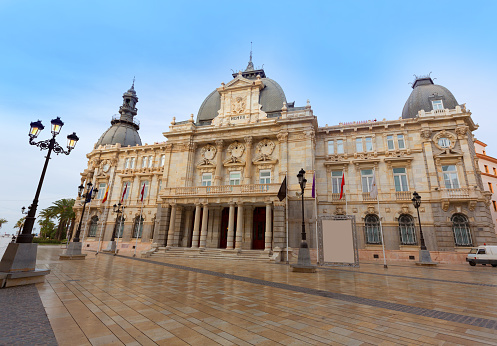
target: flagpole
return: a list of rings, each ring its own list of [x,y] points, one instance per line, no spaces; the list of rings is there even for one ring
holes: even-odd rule
[[[286,187],[285,185],[286,201],[286,211],[285,209],[286,215],[286,264],[289,264],[289,237],[288,218],[288,206],[289,202],[288,193],[288,182],[287,175],[288,177],[288,172],[287,170],[285,177]]]
[[[115,255],[117,254],[119,238],[119,232],[120,232],[122,227],[121,227],[124,220],[124,211],[125,207],[123,205],[123,212],[121,216],[121,220],[120,221],[118,231],[118,235],[116,239],[116,246],[114,254]]]
[[[376,195],[377,200],[378,212],[380,223],[380,232],[382,244],[383,257],[384,263],[384,268],[388,268],[387,263],[386,265],[385,247],[383,233],[381,216],[379,200],[379,194],[376,186]],[[374,168],[374,180],[376,175]]]
[[[134,252],[133,257],[136,257],[136,253],[138,242],[138,234],[140,230],[140,226],[136,235],[136,239]],[[140,213],[140,218],[139,220],[141,228],[143,228],[142,214],[143,206],[143,199],[142,202]]]
[[[104,212],[102,216],[102,224],[101,231],[99,237],[99,241],[96,254],[97,256],[100,250],[102,239],[105,222],[105,218],[106,220],[105,214],[107,210],[107,206],[104,207]]]
[[[313,177],[314,197],[315,217],[315,227],[316,247],[316,251],[317,259],[316,259],[318,266],[319,264],[319,250],[318,233],[317,208],[317,197],[316,184],[315,179],[316,181],[316,175],[314,170]]]

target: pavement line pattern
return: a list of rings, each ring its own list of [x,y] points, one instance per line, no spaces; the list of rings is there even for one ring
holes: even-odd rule
[[[58,345],[37,289],[35,285],[18,286],[0,289],[0,345]]]
[[[122,258],[135,260],[164,266],[208,275],[250,283],[302,293],[329,298],[352,303],[375,307],[432,318],[480,327],[497,330],[497,320],[476,317],[446,312],[438,310],[417,307],[401,304],[360,297],[338,293],[280,283],[246,277],[190,267],[168,263],[160,262],[147,259],[127,257],[129,256],[115,255]]]
[[[497,285],[493,284],[488,284],[473,282],[458,281],[450,280],[435,279],[431,278],[426,278],[411,276],[397,275],[393,274],[377,273],[362,271],[353,271],[345,269],[331,268],[319,268],[321,269],[347,272],[356,273],[375,275],[384,276],[413,279],[430,281],[439,282],[471,285],[489,287],[497,287]]]

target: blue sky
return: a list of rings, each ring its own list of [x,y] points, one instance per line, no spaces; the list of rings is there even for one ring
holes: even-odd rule
[[[15,222],[21,217],[20,208],[31,204],[42,167],[45,153],[28,144],[29,122],[39,119],[46,125],[57,115],[65,122],[59,141],[65,145],[65,137],[75,130],[81,140],[71,155],[54,156],[49,166],[38,210],[61,198],[74,197],[86,164],[86,156],[100,136],[110,125],[110,117],[118,112],[122,97],[136,75],[135,88],[139,96],[138,119],[141,123],[140,133],[143,143],[162,141],[173,116],[186,121],[191,113],[196,114],[204,98],[215,88],[231,79],[231,69],[240,70],[246,67],[252,40],[254,65],[264,66],[267,76],[281,84],[288,100],[302,106],[309,99],[321,126],[336,124],[342,121],[398,118],[411,91],[412,76],[431,73],[436,82],[452,91],[459,103],[466,103],[480,129],[476,131],[476,137],[488,144],[487,154],[497,156],[494,111],[497,51],[495,18],[497,3],[493,1],[462,2],[452,1],[347,1],[192,1],[186,2],[146,1],[36,1],[0,0],[0,116],[3,126],[1,139],[0,216],[9,220],[0,231],[11,233]],[[48,127],[40,134],[40,139],[48,139]]]

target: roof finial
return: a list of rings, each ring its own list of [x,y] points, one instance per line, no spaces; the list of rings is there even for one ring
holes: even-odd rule
[[[252,71],[254,70],[254,66],[252,60],[252,41],[251,44],[250,57],[248,65],[245,71]]]
[[[133,81],[131,89],[135,90],[134,89],[135,77],[134,75],[133,80]]]

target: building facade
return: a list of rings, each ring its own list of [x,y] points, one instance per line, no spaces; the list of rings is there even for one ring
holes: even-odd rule
[[[99,188],[99,196],[91,204],[85,220],[85,247],[96,249],[99,238],[108,243],[114,231],[119,238],[119,251],[130,251],[137,243],[138,251],[157,252],[180,251],[192,254],[208,253],[215,249],[218,256],[240,256],[244,254],[275,261],[285,261],[287,247],[293,259],[298,251],[302,221],[297,173],[303,168],[309,183],[304,195],[307,238],[314,257],[316,246],[316,219],[330,215],[355,215],[360,259],[375,260],[382,251],[381,226],[388,260],[417,260],[419,245],[419,227],[416,211],[411,202],[412,192],[417,191],[422,197],[421,215],[424,237],[434,261],[461,262],[470,247],[485,243],[497,243],[490,207],[490,193],[485,190],[478,164],[473,131],[477,128],[464,104],[460,106],[450,91],[434,83],[429,76],[416,78],[400,119],[350,122],[320,127],[309,102],[301,108],[288,101],[280,85],[266,76],[264,69],[255,69],[251,61],[245,71],[233,74],[230,81],[219,86],[202,102],[196,119],[192,116],[186,121],[173,121],[164,135],[165,142],[142,145],[136,119],[138,98],[133,87],[124,94],[119,116],[112,119],[111,126],[102,136],[88,155],[88,167],[81,175],[82,182],[91,182]],[[111,207],[121,201],[125,208],[123,220],[117,219]],[[280,200],[277,194],[286,176],[287,198]],[[377,182],[378,196],[370,193],[373,180]],[[343,195],[340,200],[341,178],[345,178]],[[108,185],[109,201],[101,202]],[[316,185],[315,199],[311,193],[311,183]],[[82,206],[75,206],[78,217]]]
[[[490,208],[496,234],[497,234],[497,159],[491,156],[487,155],[486,150],[487,145],[479,140],[475,139],[475,145],[476,155],[478,159],[479,169],[481,173],[484,189],[491,194],[491,203]]]

